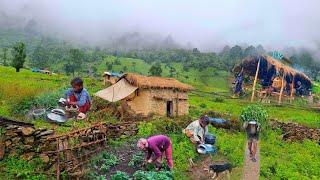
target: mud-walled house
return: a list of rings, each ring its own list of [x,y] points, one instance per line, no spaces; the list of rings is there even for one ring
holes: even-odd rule
[[[188,114],[189,109],[188,96],[188,92],[194,89],[189,85],[182,83],[177,80],[172,78],[152,77],[144,76],[136,74],[129,73],[124,75],[113,85],[107,88],[96,93],[95,95],[111,102],[122,101],[120,102],[126,104],[130,111],[143,116],[147,116],[153,114],[163,116],[177,116],[184,115]]]

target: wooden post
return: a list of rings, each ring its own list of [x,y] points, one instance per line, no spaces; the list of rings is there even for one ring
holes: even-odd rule
[[[294,77],[293,75],[293,80],[291,84],[291,91],[290,96],[290,100],[293,100],[294,86]]]
[[[177,90],[176,99],[176,116],[179,116],[179,107],[178,109],[179,103],[179,95]]]
[[[284,79],[285,73],[283,72],[281,84],[280,94],[279,97],[278,104],[281,104],[281,101],[284,87]]]
[[[251,102],[253,102],[255,93],[256,83],[259,71],[260,65],[260,57],[257,65],[257,67],[255,77],[253,85],[252,92]]]

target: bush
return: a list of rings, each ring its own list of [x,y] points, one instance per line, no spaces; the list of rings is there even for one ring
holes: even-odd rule
[[[217,97],[212,100],[215,102],[223,103],[224,102],[224,98],[220,97]]]
[[[261,126],[266,127],[267,125],[267,120],[268,116],[267,111],[260,106],[256,105],[248,105],[250,106],[246,106],[241,112],[240,116],[240,120],[243,122],[254,120],[255,120],[261,124]]]
[[[116,174],[113,175],[109,178],[112,180],[129,180],[130,178],[127,173],[121,171],[117,171]]]
[[[172,172],[170,171],[158,171],[160,172],[148,171],[149,172],[145,171],[139,170],[135,172],[133,176],[134,178],[134,180],[172,180],[173,178]]]
[[[207,105],[203,103],[202,104],[201,102],[200,107],[204,109],[205,107],[206,109]]]

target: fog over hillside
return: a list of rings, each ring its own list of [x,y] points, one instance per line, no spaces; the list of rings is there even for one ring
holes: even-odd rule
[[[261,44],[267,49],[281,49],[290,47],[301,48],[308,48],[316,52],[319,48],[320,36],[318,32],[320,23],[320,11],[317,10],[320,4],[318,0],[301,1],[297,0],[286,0],[282,1],[268,0],[251,1],[245,0],[231,1],[197,1],[193,0],[187,1],[169,1],[165,0],[159,1],[101,1],[97,0],[85,1],[71,0],[67,1],[35,0],[0,0],[0,28],[19,28],[23,29],[27,27],[33,31],[80,43],[119,48],[132,48],[197,47],[202,51],[221,50],[226,43],[231,46],[238,44],[243,46],[252,45],[256,46]]]

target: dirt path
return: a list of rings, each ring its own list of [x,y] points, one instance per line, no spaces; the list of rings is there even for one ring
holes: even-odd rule
[[[243,169],[243,180],[257,180],[259,179],[260,171],[260,150],[259,141],[257,147],[256,160],[258,161],[254,162],[252,161],[250,157],[250,153],[249,152],[248,147],[246,144],[245,155],[245,161]]]

